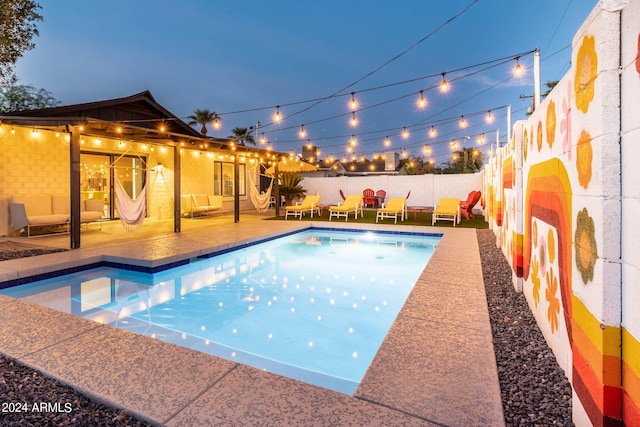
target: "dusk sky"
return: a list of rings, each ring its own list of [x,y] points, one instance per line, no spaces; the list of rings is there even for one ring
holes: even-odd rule
[[[353,154],[368,156],[387,151],[421,154],[427,143],[437,164],[449,159],[453,139],[464,147],[479,147],[485,154],[498,129],[506,141],[506,105],[511,105],[513,122],[524,117],[531,100],[520,95],[533,95],[533,49],[541,49],[541,83],[560,79],[569,69],[572,39],[598,1],[594,0],[541,0],[355,1],[226,1],[112,0],[108,1],[40,0],[44,21],[38,24],[40,33],[35,48],[18,61],[19,82],[48,90],[65,105],[123,97],[149,89],[159,103],[182,119],[199,109],[208,109],[221,115],[223,128],[215,132],[210,126],[209,136],[228,137],[235,126],[248,127],[260,122],[258,140],[262,132],[275,150],[299,152],[308,139],[322,150],[321,156],[344,157],[352,135],[358,140]],[[352,91],[358,103],[355,128],[350,126]],[[526,72],[519,80],[512,76],[516,55]],[[444,95],[438,88],[444,72],[451,89]],[[283,122],[272,124],[276,106],[280,106]],[[421,89],[428,105],[422,110],[416,105]],[[484,118],[490,109],[496,121],[486,125]],[[465,130],[457,126],[462,115],[469,124]],[[320,102],[301,102],[327,98],[344,88],[340,94]],[[427,134],[433,125],[438,134],[434,139]],[[308,135],[302,139],[298,134],[303,124]],[[405,126],[410,134],[406,139],[400,135]],[[388,148],[383,145],[386,135],[392,143]],[[488,142],[477,142],[483,133]]]

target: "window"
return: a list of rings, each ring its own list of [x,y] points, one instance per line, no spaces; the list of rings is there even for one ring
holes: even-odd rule
[[[231,196],[235,195],[234,188],[234,163],[218,162],[214,162],[214,195]],[[238,194],[241,196],[246,196],[246,164],[239,164],[239,190]]]

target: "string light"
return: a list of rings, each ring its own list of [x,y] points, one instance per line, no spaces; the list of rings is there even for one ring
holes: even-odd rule
[[[449,84],[446,79],[445,76],[446,73],[442,73],[442,81],[440,84],[440,88],[441,92],[446,93],[449,89]]]
[[[465,116],[461,116],[461,118],[459,124],[460,128],[466,128],[468,125],[464,117]]]
[[[306,136],[306,132],[304,128],[304,124],[301,125],[301,129],[299,133],[299,134],[301,138],[305,138]]]
[[[261,144],[266,144],[267,141],[264,133],[262,133],[261,136],[260,140]]]
[[[385,147],[389,147],[391,144],[390,138],[387,135],[384,140],[384,145]]]
[[[420,90],[420,95],[418,99],[417,104],[419,108],[423,109],[425,108],[427,104],[426,99],[423,94],[423,90]]]
[[[353,146],[357,145],[357,140],[355,136],[355,135],[352,134],[350,142],[350,145]]]
[[[274,122],[279,123],[282,119],[282,118],[281,114],[279,110],[280,106],[277,106],[276,109],[276,111],[273,118]]]
[[[436,130],[434,126],[431,126],[431,128],[429,132],[429,136],[432,138],[434,138],[438,135],[437,134]]]
[[[423,151],[425,154],[429,154],[431,153],[431,149],[429,145],[427,144],[426,144],[423,149]]]
[[[358,123],[355,115],[355,111],[352,111],[352,117],[350,121],[350,125],[353,127],[356,127]]]
[[[485,119],[485,122],[488,124],[490,124],[494,122],[494,117],[491,112],[490,110],[489,110]]]
[[[221,126],[220,119],[220,118],[216,116],[213,121],[213,125],[214,129],[219,130]]]
[[[523,73],[524,72],[523,68],[519,62],[519,57],[516,57],[515,60],[516,60],[516,64],[513,72],[516,77],[520,77]]]
[[[351,95],[350,108],[352,111],[356,109],[358,105],[356,100],[355,97],[355,92],[352,92]]]
[[[409,133],[407,129],[405,128],[407,127],[403,127],[402,136],[405,140],[406,139],[409,137]]]

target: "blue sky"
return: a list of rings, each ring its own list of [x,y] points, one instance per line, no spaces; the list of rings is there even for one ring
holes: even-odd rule
[[[234,126],[247,127],[262,123],[262,131],[275,150],[300,152],[307,138],[322,149],[322,156],[343,157],[352,134],[359,141],[354,150],[357,157],[389,150],[420,154],[427,143],[437,164],[450,158],[449,143],[453,140],[466,147],[476,146],[486,152],[489,144],[477,143],[477,135],[484,134],[488,141],[495,142],[497,128],[506,140],[506,108],[496,108],[511,104],[513,121],[524,117],[530,101],[519,96],[533,94],[532,53],[519,58],[526,74],[520,79],[511,78],[515,54],[541,49],[541,81],[559,80],[569,68],[572,38],[598,1],[594,0],[536,0],[360,1],[348,0],[288,1],[120,0],[101,1],[41,0],[43,18],[34,50],[27,52],[17,65],[19,82],[48,90],[65,105],[127,96],[147,89],[169,110],[183,119],[197,109],[209,109],[222,115],[222,130],[210,130],[208,136],[227,137]],[[348,95],[331,98],[304,112],[295,114],[312,103],[285,106],[296,102],[326,97],[358,80],[429,35],[424,41],[344,92]],[[357,128],[350,127],[349,92],[355,92],[361,111],[356,110]],[[452,82],[450,91],[443,95],[436,88],[444,71]],[[270,125],[276,105],[282,106],[283,123]],[[423,110],[415,107],[421,89],[429,105]],[[484,112],[491,109],[497,121],[490,125],[483,123]],[[481,73],[475,65],[488,62],[495,66]],[[464,115],[469,128],[460,130],[457,121]],[[439,135],[431,139],[426,131],[434,125]],[[399,136],[404,126],[411,132],[408,140]],[[303,139],[297,135],[303,123],[308,136]],[[383,147],[384,136],[390,136],[391,148]],[[491,61],[507,58],[503,65]]]

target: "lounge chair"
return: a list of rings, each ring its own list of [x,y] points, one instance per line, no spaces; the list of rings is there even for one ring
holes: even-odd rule
[[[375,197],[375,194],[373,189],[368,188],[363,191],[363,199],[362,203],[364,207],[368,207],[377,208],[377,201]]]
[[[439,204],[435,208],[432,215],[432,225],[435,225],[436,221],[441,220],[445,220],[452,221],[455,227],[456,223],[460,223],[460,200],[455,198],[444,198],[439,200]]]
[[[314,213],[318,208],[320,196],[314,195],[307,195],[302,201],[299,205],[287,206],[285,208],[285,221],[289,215],[294,215],[292,216],[297,217],[301,220],[305,212],[311,212],[311,218],[313,218]]]
[[[379,219],[390,218],[394,218],[394,223],[397,223],[397,218],[399,214],[403,222],[406,202],[406,198],[389,198],[388,203],[383,207],[377,211],[376,218],[376,224]]]
[[[348,195],[345,199],[344,204],[329,207],[329,220],[331,221],[332,217],[340,218],[341,217],[345,217],[345,223],[348,219],[349,213],[353,212],[356,220],[358,215],[358,209],[362,217],[362,203],[363,195]]]
[[[460,203],[460,208],[461,214],[463,214],[468,221],[469,217],[474,218],[473,209],[480,199],[481,195],[481,191],[472,191],[468,196],[467,200]]]

